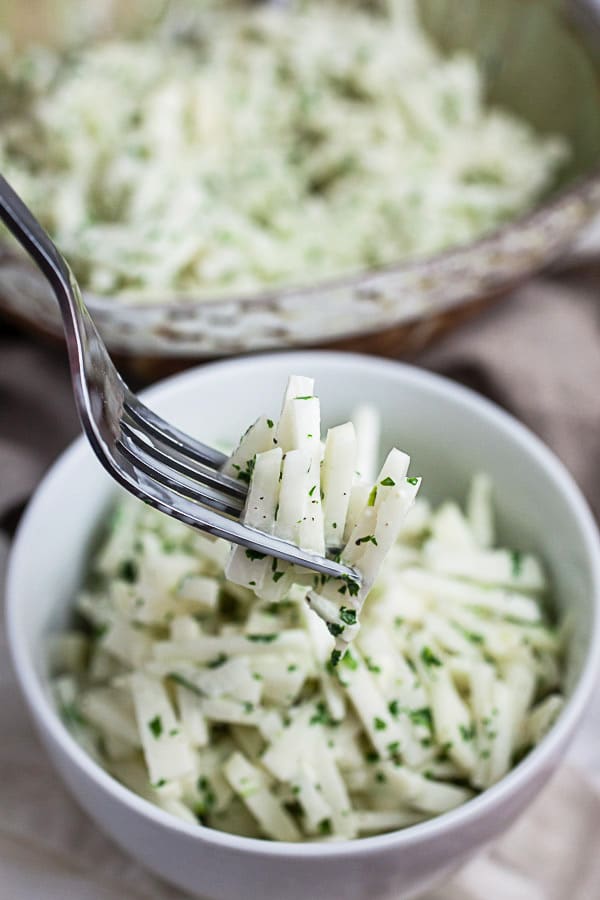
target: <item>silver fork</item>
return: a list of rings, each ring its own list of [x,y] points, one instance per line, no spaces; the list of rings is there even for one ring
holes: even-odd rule
[[[193,527],[244,546],[253,552],[279,558],[328,576],[360,579],[356,571],[337,562],[299,548],[289,542],[246,526],[238,519],[245,503],[246,487],[220,471],[227,458],[224,454],[191,438],[154,413],[127,387],[111,360],[85,305],[78,285],[67,263],[43,228],[6,180],[0,174],[0,217],[47,278],[57,299],[61,312],[77,409],[85,435],[101,464],[120,485],[144,502]]]

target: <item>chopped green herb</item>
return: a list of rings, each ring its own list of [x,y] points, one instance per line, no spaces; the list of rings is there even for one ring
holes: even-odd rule
[[[267,425],[269,429],[272,429],[274,427],[274,423],[273,420],[269,419],[267,419]]]
[[[388,709],[391,715],[395,717],[398,716],[401,708],[398,700],[392,700],[388,705]]]
[[[367,751],[365,754],[365,759],[367,762],[372,764],[380,761],[380,754],[376,751]]]
[[[339,664],[342,654],[340,650],[334,649],[331,653],[329,662],[332,668],[335,668]]]
[[[356,610],[342,606],[340,608],[340,618],[344,623],[348,625],[355,625],[357,621]]]
[[[483,635],[477,632],[470,631],[459,624],[455,622],[452,622],[453,627],[460,633],[469,641],[474,644],[480,645],[486,642]]]
[[[407,477],[406,479],[407,483],[408,483],[412,485],[416,485],[419,483],[419,479],[415,477]]]
[[[313,399],[313,396],[315,395],[308,395],[304,396],[297,396],[293,399],[302,400],[306,400]]]
[[[203,697],[203,691],[199,688],[192,682],[183,676],[176,672],[170,672],[167,676],[170,680],[179,685]]]
[[[228,659],[227,655],[223,653],[219,653],[218,656],[211,660],[207,663],[207,667],[212,669],[217,668],[223,665]]]
[[[256,457],[254,457],[247,461],[245,470],[240,470],[238,473],[238,480],[241,480],[249,484],[255,467]]]
[[[260,560],[264,559],[266,555],[262,553],[250,549],[246,549],[245,554],[247,558],[253,561],[256,560]]]
[[[151,783],[151,787],[155,789],[161,788],[167,784],[167,782],[165,778],[160,778],[157,782],[153,783]]]
[[[216,803],[216,796],[208,779],[204,776],[200,776],[197,781],[197,790],[203,795],[201,803],[198,806],[196,810],[196,815],[203,815]]]
[[[374,717],[373,723],[375,730],[381,731],[387,729],[387,724],[384,720],[379,717]]]
[[[337,523],[335,522],[332,523],[332,528],[335,529],[337,529]]]
[[[425,665],[433,667],[437,667],[442,666],[442,662],[432,651],[428,646],[424,646],[421,651],[420,655],[421,659]]]
[[[522,570],[523,561],[523,557],[521,552],[516,550],[511,552],[512,569],[512,573],[513,577],[517,577],[521,574]]]
[[[245,714],[246,713],[251,713],[254,709],[254,704],[248,701],[244,701],[243,705]]]
[[[366,665],[369,671],[375,674],[381,673],[381,667],[372,661],[371,657],[367,656],[365,660]]]
[[[353,579],[349,576],[342,576],[341,580],[343,580],[347,588],[348,594],[351,596],[357,596],[359,592],[359,586],[358,582]]]
[[[330,623],[326,623],[328,631],[335,637],[341,635],[345,629],[345,626],[335,623]]]
[[[148,722],[148,727],[155,738],[158,739],[161,735],[163,731],[162,718],[158,715]]]
[[[86,719],[76,705],[72,703],[65,703],[60,706],[60,714],[66,724],[71,726],[76,725],[81,726],[85,726],[88,724]]]
[[[375,485],[371,490],[368,497],[368,501],[367,505],[372,508],[375,504],[377,493],[377,486]]]
[[[325,818],[320,821],[318,825],[319,833],[322,835],[331,835],[333,830],[332,825],[331,819]]]
[[[308,493],[310,497],[312,497],[316,489],[317,485],[316,484],[312,486]]]
[[[460,733],[463,740],[468,742],[474,740],[476,734],[476,730],[474,725],[472,724],[468,726],[461,724],[459,727]]]
[[[127,582],[133,583],[137,580],[138,574],[138,563],[133,559],[126,559],[120,564],[118,572],[118,577]]]
[[[353,671],[358,669],[358,661],[353,657],[349,651],[346,651],[342,663],[345,667]]]
[[[109,627],[107,623],[98,624],[92,623],[90,626],[92,634],[92,638],[96,640],[100,639],[109,631]],[[136,605],[138,605],[137,602],[136,600]]]
[[[285,573],[282,571],[275,571],[272,576],[274,582],[278,582],[283,576]]]
[[[246,640],[257,643],[269,643],[275,641],[278,637],[277,633],[272,633],[268,634],[250,634],[246,635]]]
[[[298,667],[296,664],[289,664],[287,668],[288,673],[289,672],[292,672],[297,671]]]
[[[333,726],[340,724],[331,717],[326,705],[323,701],[319,701],[316,705],[316,711],[309,721],[309,725],[318,724]]]
[[[422,725],[430,729],[433,727],[432,711],[428,706],[420,709],[411,710],[409,715],[412,722],[417,725]]]
[[[366,535],[356,540],[354,544],[359,545],[365,543],[371,543],[377,546],[378,542],[374,535]]]
[[[379,783],[385,783],[387,780],[385,775],[383,772],[379,771],[380,772],[377,772],[375,776],[375,780]]]
[[[395,481],[390,477],[388,476],[379,483],[383,486],[395,486]]]

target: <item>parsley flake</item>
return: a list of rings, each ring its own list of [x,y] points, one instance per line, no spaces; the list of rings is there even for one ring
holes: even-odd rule
[[[432,667],[438,667],[442,666],[442,662],[433,652],[428,646],[424,646],[421,651],[420,655],[421,659],[425,665]]]
[[[348,625],[352,625],[356,624],[357,620],[356,610],[342,606],[341,605],[340,612],[340,618],[344,623]]]
[[[150,730],[154,738],[158,739],[162,735],[163,729],[162,721],[161,717],[157,715],[147,723]]]
[[[218,656],[211,660],[207,663],[207,667],[212,669],[217,668],[223,665],[228,659],[227,655],[223,653],[219,653]]]
[[[356,540],[354,544],[359,545],[365,543],[371,543],[377,546],[378,544],[377,540],[374,535],[366,535]]]
[[[340,661],[342,654],[340,650],[334,649],[331,653],[330,659],[329,661],[332,668],[337,667]]]
[[[245,554],[247,558],[253,561],[256,560],[260,560],[264,559],[266,555],[263,553],[249,549],[246,549]]]
[[[331,835],[333,830],[332,825],[331,819],[325,818],[320,821],[318,825],[319,833],[322,835]]]
[[[519,551],[511,551],[512,573],[513,577],[517,577],[521,574],[522,570],[523,560],[522,553]]]
[[[474,725],[464,726],[466,725],[460,724],[459,728],[462,739],[467,742],[474,740],[476,733]]]

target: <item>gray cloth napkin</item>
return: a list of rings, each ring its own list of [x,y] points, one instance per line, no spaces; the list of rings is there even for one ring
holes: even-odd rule
[[[416,362],[467,384],[501,404],[538,433],[558,454],[576,478],[600,518],[600,485],[597,474],[600,457],[600,303],[600,273],[589,273],[538,280],[527,285],[421,355]],[[50,900],[142,900],[183,900],[182,895],[141,870],[96,830],[68,796],[54,775],[28,723],[7,659],[3,625],[0,618],[0,769],[3,783],[0,810],[0,900],[24,900],[43,895]],[[600,861],[595,846],[600,833],[600,767],[595,751],[600,733],[600,704],[579,743],[578,755],[558,775],[532,808],[494,848],[478,857],[439,890],[429,894],[427,900],[595,900],[600,897]],[[35,343],[7,326],[0,326],[0,531],[10,532],[26,499],[56,455],[78,432],[66,361],[62,350]],[[0,538],[0,570],[8,547],[8,537]]]

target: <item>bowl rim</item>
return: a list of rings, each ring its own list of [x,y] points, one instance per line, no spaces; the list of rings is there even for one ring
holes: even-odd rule
[[[19,586],[31,560],[28,532],[42,498],[58,476],[92,452],[82,435],[62,453],[43,478],[27,508],[17,530],[10,555],[6,584],[6,615],[9,650],[19,685],[38,727],[47,732],[64,757],[87,778],[116,801],[155,825],[222,849],[269,858],[339,859],[349,853],[362,857],[388,849],[402,850],[431,839],[444,836],[492,811],[503,795],[512,796],[528,785],[537,772],[550,771],[552,759],[566,746],[591,695],[600,666],[600,536],[592,514],[579,488],[562,462],[536,435],[507,412],[474,391],[437,374],[403,363],[356,354],[327,351],[300,351],[296,352],[257,354],[209,363],[163,380],[144,392],[145,401],[166,400],[206,374],[213,375],[221,370],[271,366],[279,369],[284,362],[289,371],[298,366],[308,369],[317,362],[395,376],[403,383],[409,383],[473,409],[490,426],[506,433],[548,473],[556,487],[572,510],[581,532],[592,585],[590,639],[581,674],[559,717],[545,737],[522,761],[497,783],[456,809],[400,830],[362,838],[329,843],[311,842],[301,843],[277,842],[231,834],[200,825],[191,825],[167,813],[119,783],[94,761],[75,740],[60,719],[35,670],[19,620]]]
[[[101,317],[151,316],[186,317],[199,309],[219,312],[229,305],[240,306],[244,312],[255,306],[269,306],[283,302],[304,299],[311,300],[324,293],[343,289],[368,292],[380,286],[381,280],[409,273],[427,272],[452,265],[455,261],[464,262],[465,257],[491,249],[511,237],[525,233],[528,229],[541,227],[559,213],[561,209],[576,205],[586,209],[577,225],[571,228],[570,240],[574,229],[576,234],[600,207],[600,164],[538,200],[535,205],[471,241],[450,246],[431,254],[420,254],[372,268],[361,268],[323,277],[314,282],[309,280],[270,286],[266,285],[244,293],[228,293],[200,296],[191,291],[172,291],[170,300],[156,300],[147,292],[139,292],[140,300],[134,300],[135,292],[117,292],[110,296],[82,289],[86,304],[92,313]],[[0,242],[0,262],[8,260],[24,265],[34,274],[38,270],[20,250],[2,238]],[[436,301],[436,309],[443,310],[467,302],[464,297]]]
[[[107,314],[117,308],[121,315],[128,313],[182,313],[198,307],[219,309],[228,304],[234,304],[245,308],[261,304],[271,304],[291,299],[314,298],[325,292],[342,289],[367,290],[384,278],[450,264],[454,260],[491,248],[511,235],[521,233],[550,219],[563,207],[574,202],[589,202],[596,187],[599,193],[595,206],[600,208],[600,164],[538,199],[533,206],[470,241],[450,246],[430,254],[419,254],[378,266],[363,268],[323,277],[316,281],[286,282],[279,286],[266,286],[244,293],[227,293],[195,297],[192,292],[180,291],[172,293],[172,300],[156,302],[148,295],[140,293],[141,301],[132,300],[133,294],[123,293],[124,301],[119,300],[119,291],[113,297],[84,291],[84,297],[92,312]],[[460,301],[440,303],[441,309]]]

